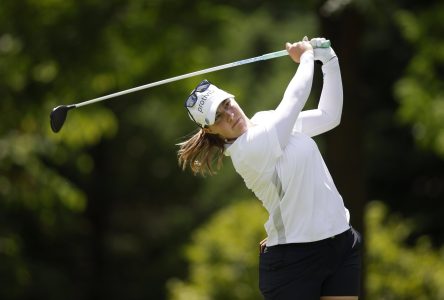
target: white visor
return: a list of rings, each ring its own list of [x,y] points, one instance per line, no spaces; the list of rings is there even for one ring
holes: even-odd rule
[[[199,126],[203,127],[213,125],[215,121],[216,112],[218,107],[220,103],[229,98],[234,98],[234,96],[220,89],[206,80],[203,80],[192,92],[189,97],[185,103],[185,107],[186,107],[189,113],[191,119],[196,122]]]

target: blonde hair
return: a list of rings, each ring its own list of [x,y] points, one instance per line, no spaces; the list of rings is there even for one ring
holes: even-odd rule
[[[209,175],[213,175],[216,173],[214,167],[216,168],[216,171],[220,169],[222,165],[222,161],[224,154],[224,141],[220,136],[206,132],[205,130],[201,128],[190,138],[178,144],[179,148],[178,153],[178,159],[179,165],[184,171],[188,165],[193,173],[195,175],[199,174],[203,176]]]

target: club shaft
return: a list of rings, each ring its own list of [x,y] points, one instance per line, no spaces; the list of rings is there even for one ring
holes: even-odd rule
[[[123,95],[161,85],[180,80],[204,74],[238,66],[259,61],[271,59],[287,55],[289,53],[285,50],[282,50],[247,59],[242,60],[230,63],[197,71],[185,74],[162,80],[139,86],[129,89],[107,95],[96,98],[82,102],[74,104],[76,107],[80,107]]]
[[[274,52],[255,57],[242,60],[213,67],[189,73],[166,79],[150,83],[118,92],[96,98],[78,103],[72,105],[75,107],[80,107],[123,95],[146,89],[191,77],[200,75],[221,70],[255,62],[260,61],[272,59],[288,55],[288,51],[284,50]],[[327,40],[321,47],[324,48],[330,47],[330,41]]]

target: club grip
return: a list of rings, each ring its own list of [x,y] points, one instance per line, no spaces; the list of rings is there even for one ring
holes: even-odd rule
[[[250,59],[249,63],[250,62],[251,62],[259,60],[266,60],[275,58],[283,56],[288,55],[288,54],[287,50],[280,50],[282,51],[278,51],[271,53],[265,54],[261,56],[254,58]],[[331,44],[330,40],[325,40],[325,41],[321,43],[320,47],[313,47],[316,48],[328,48],[332,45]],[[246,61],[247,60],[239,62],[239,64],[244,64]]]
[[[321,47],[313,47],[316,48],[327,48],[331,47],[331,43],[330,40],[326,40],[322,42],[320,46]]]

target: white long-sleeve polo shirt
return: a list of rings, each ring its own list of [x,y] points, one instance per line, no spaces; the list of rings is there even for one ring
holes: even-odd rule
[[[276,110],[257,113],[251,120],[253,125],[231,145],[227,145],[225,153],[231,157],[235,169],[243,178],[247,187],[255,193],[269,213],[269,218],[265,225],[268,238],[267,245],[272,246],[277,244],[311,242],[327,238],[343,232],[349,228],[349,214],[327,168],[318,147],[311,137],[331,129],[339,123],[342,107],[342,86],[338,61],[336,58],[323,66],[324,82],[320,101],[317,109],[301,112],[310,92],[313,73],[313,53],[308,51],[303,54],[299,68],[289,85],[280,104]]]

